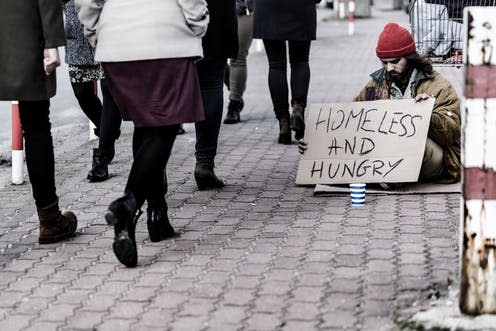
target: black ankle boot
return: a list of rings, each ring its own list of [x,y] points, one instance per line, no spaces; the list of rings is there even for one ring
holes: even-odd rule
[[[165,201],[159,204],[154,202],[149,201],[147,209],[147,227],[150,239],[153,242],[157,242],[163,239],[168,238],[174,236],[175,232],[174,229],[170,223],[167,213],[168,209]]]
[[[115,236],[113,244],[113,249],[114,253],[120,262],[128,267],[134,267],[137,263],[137,250],[135,238],[135,229],[137,220],[141,214],[141,210],[137,212],[136,200],[133,193],[129,192],[122,197],[114,201],[109,205],[107,213],[105,217],[107,224],[114,226],[114,232]]]
[[[294,104],[290,122],[291,122],[291,130],[295,131],[295,139],[299,140],[299,139],[303,138],[305,129],[304,113],[304,109],[302,105],[298,104]]]
[[[196,164],[194,172],[194,176],[199,190],[205,190],[224,187],[225,185],[223,181],[217,177],[214,171],[214,164],[213,157],[207,156],[197,156]]]
[[[291,136],[290,125],[290,121],[289,117],[282,117],[278,119],[279,121],[279,127],[280,129],[278,141],[279,144],[287,144],[285,145],[291,144]]]
[[[93,159],[92,168],[87,175],[87,179],[91,182],[101,182],[106,180],[109,178],[108,167],[108,162],[106,162],[100,153],[99,149],[95,148],[93,151]]]
[[[226,124],[234,124],[240,122],[240,113],[244,105],[243,101],[234,100],[230,100],[228,107],[228,111],[225,118],[223,123]]]

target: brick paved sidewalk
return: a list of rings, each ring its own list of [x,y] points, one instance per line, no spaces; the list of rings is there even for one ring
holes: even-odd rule
[[[109,203],[122,194],[131,161],[131,130],[127,125],[118,143],[115,161],[110,167],[112,179],[96,185],[85,181],[92,143],[86,143],[76,150],[65,152],[58,158],[56,168],[61,206],[76,211],[80,224],[78,235],[73,239],[60,244],[37,245],[37,219],[28,185],[2,188],[0,198],[0,330],[349,330],[389,330],[402,320],[429,304],[429,300],[446,295],[449,285],[457,279],[458,251],[459,195],[370,196],[365,207],[352,208],[347,197],[314,197],[312,188],[294,186],[298,157],[296,146],[277,145],[278,125],[272,112],[267,86],[267,61],[263,53],[254,53],[249,56],[249,82],[241,124],[222,126],[216,172],[229,183],[223,190],[199,192],[196,188],[192,174],[194,166],[194,135],[191,125],[185,126],[188,134],[178,137],[168,168],[170,217],[180,237],[157,243],[150,243],[143,217],[137,227],[139,266],[128,270],[118,263],[111,249],[114,231],[105,224],[103,215]],[[356,21],[356,36],[348,37],[346,23],[333,20],[319,23],[319,38],[311,50],[312,72],[309,102],[350,101],[378,65],[374,52],[376,38],[385,23],[392,20],[407,24],[407,16],[401,11],[385,12],[373,11],[373,18]],[[446,68],[445,72],[459,89],[461,80],[459,68]],[[331,13],[321,8],[319,18]]]

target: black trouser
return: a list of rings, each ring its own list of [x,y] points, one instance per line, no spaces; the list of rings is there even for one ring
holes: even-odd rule
[[[96,127],[95,133],[98,137],[100,134],[100,126],[102,114],[102,104],[95,92],[95,81],[89,81],[91,82],[77,83],[71,83],[72,88],[75,96],[78,101],[80,107],[84,113],[88,118]]]
[[[100,84],[102,93],[103,107],[101,117],[99,142],[100,160],[104,165],[110,163],[114,157],[115,151],[114,147],[115,141],[120,135],[120,128],[122,120],[119,110],[112,97],[106,83],[106,79],[101,79]]]
[[[41,101],[19,101],[20,118],[25,141],[25,151],[28,173],[32,188],[35,203],[38,208],[44,207],[52,203],[57,199],[54,175],[54,159],[53,142],[51,134],[51,126],[49,118],[49,100]]]
[[[205,115],[205,120],[195,123],[196,138],[195,153],[197,157],[207,156],[212,158],[216,155],[219,133],[222,119],[223,109],[223,81],[227,59],[219,60],[212,60],[204,59],[197,63],[198,74]]]
[[[178,125],[172,125],[160,127],[149,127],[135,128],[133,135],[133,162],[126,186],[125,191],[134,193],[137,203],[137,209],[141,208],[145,200],[152,201],[164,201],[167,188],[164,180],[165,176],[166,167],[177,133]]]
[[[287,70],[286,41],[272,40],[264,40],[264,44],[268,59],[269,65],[269,70],[268,83],[275,114],[277,118],[285,117],[289,116]],[[289,55],[289,59],[291,70],[290,76],[291,96],[291,105],[296,103],[306,107],[307,102],[308,88],[310,79],[309,54],[311,41],[288,41]]]

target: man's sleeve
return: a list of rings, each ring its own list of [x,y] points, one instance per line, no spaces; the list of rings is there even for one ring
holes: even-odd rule
[[[439,90],[433,110],[430,122],[429,132],[428,135],[433,141],[442,146],[449,146],[457,143],[460,138],[460,105],[459,100],[455,92],[451,86],[448,86]]]
[[[44,48],[54,48],[65,45],[65,35],[63,21],[62,2],[55,0],[38,0],[38,4],[42,26],[43,34],[45,43]]]

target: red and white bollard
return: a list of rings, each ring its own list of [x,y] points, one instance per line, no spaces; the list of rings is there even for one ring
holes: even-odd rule
[[[462,313],[473,315],[488,314],[496,314],[496,148],[496,88],[494,84],[496,76],[496,8],[483,7],[467,7],[465,11],[464,21],[466,34],[465,69],[465,82],[463,116],[464,120],[463,127],[464,143],[462,147],[462,157],[464,169],[463,184],[463,202],[461,208],[462,219],[461,238],[461,273],[459,306]]]
[[[348,34],[350,35],[354,35],[355,29],[354,21],[355,11],[355,1],[353,0],[349,0],[348,3]]]
[[[24,175],[23,173],[24,165],[23,136],[19,112],[19,106],[17,101],[13,101],[12,104],[12,184],[18,185],[24,183]]]
[[[345,19],[346,15],[346,5],[345,1],[347,0],[339,0],[338,5],[338,15],[340,19]]]

